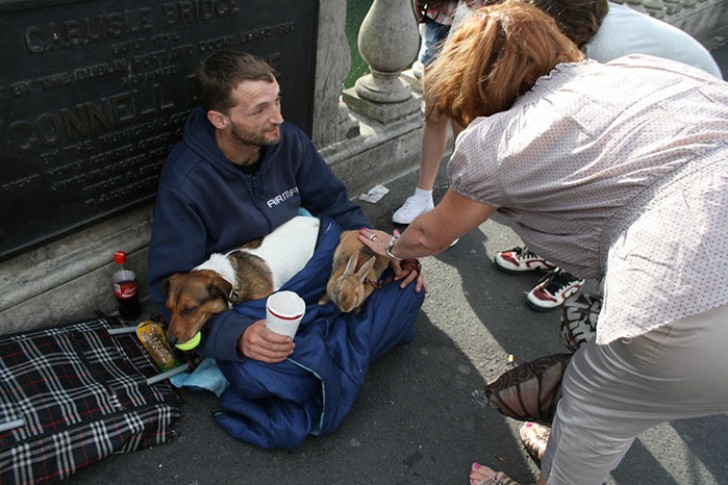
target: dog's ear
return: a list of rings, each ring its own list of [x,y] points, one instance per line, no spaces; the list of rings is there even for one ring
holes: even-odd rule
[[[216,278],[208,284],[208,291],[211,297],[215,299],[220,298],[228,302],[232,289],[232,284],[220,278]]]
[[[165,297],[169,297],[170,291],[174,291],[174,289],[178,287],[177,280],[183,275],[180,273],[173,274],[163,281],[162,286],[162,293]]]
[[[166,297],[168,296],[170,287],[170,279],[172,278],[168,278],[163,281],[161,291],[162,289],[162,294]]]

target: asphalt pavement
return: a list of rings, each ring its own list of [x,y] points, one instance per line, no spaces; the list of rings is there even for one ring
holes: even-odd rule
[[[536,313],[524,304],[525,293],[539,280],[537,275],[510,276],[498,271],[492,262],[495,252],[520,244],[507,219],[497,216],[465,236],[448,252],[421,260],[430,290],[417,320],[418,335],[411,344],[401,347],[370,367],[368,378],[351,413],[336,432],[322,437],[312,437],[296,450],[264,450],[232,439],[210,417],[219,408],[214,394],[180,391],[184,399],[176,440],[163,446],[113,456],[77,472],[67,483],[90,485],[126,484],[195,485],[220,484],[424,484],[467,485],[469,467],[474,460],[504,470],[523,483],[534,483],[539,470],[523,448],[517,431],[521,424],[486,407],[483,386],[510,368],[509,354],[519,363],[565,350],[559,340],[559,312]],[[606,484],[708,485],[728,483],[727,415],[704,418],[679,421],[655,427],[638,438],[619,467],[610,476]],[[390,192],[376,204],[360,203],[376,227],[391,231],[391,214],[414,188],[417,174],[413,172],[386,185]],[[713,53],[728,75],[728,45]],[[447,189],[443,166],[434,195],[439,199]]]

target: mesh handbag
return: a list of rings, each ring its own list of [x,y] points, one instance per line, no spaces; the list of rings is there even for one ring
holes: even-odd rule
[[[502,414],[520,420],[550,424],[556,411],[556,405],[561,396],[561,383],[563,374],[573,354],[562,353],[543,357],[527,362],[505,372],[492,382],[486,385],[485,390],[488,405]]]

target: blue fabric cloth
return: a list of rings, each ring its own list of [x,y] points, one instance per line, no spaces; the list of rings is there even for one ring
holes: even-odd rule
[[[360,312],[345,314],[340,312],[332,302],[319,306],[318,301],[324,293],[331,270],[331,261],[342,228],[330,219],[323,217],[321,235],[314,255],[305,268],[280,289],[297,292],[307,303],[307,309],[295,339],[296,347],[292,356],[280,364],[267,364],[255,360],[219,361],[218,365],[232,386],[221,395],[220,402],[223,409],[214,416],[215,421],[232,437],[264,448],[293,448],[302,444],[308,436],[328,433],[338,428],[352,407],[364,381],[370,364],[385,355],[398,345],[409,343],[416,336],[415,321],[424,299],[424,292],[416,293],[413,284],[402,290],[395,282],[374,291]],[[234,310],[254,321],[265,317],[265,299],[239,304]]]
[[[192,371],[178,374],[170,378],[170,382],[175,386],[179,388],[183,387],[192,390],[213,392],[218,397],[229,387],[229,383],[220,370],[215,359],[210,358],[206,358]]]

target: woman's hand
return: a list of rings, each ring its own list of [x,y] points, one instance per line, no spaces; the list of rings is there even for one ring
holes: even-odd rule
[[[245,357],[261,361],[267,363],[277,363],[283,361],[292,354],[295,344],[291,338],[285,335],[281,335],[271,331],[265,326],[265,320],[259,320],[252,324],[245,330],[238,343],[239,348],[241,352]]]
[[[401,281],[400,287],[404,288],[416,280],[415,291],[419,292],[423,289],[427,291],[425,279],[421,272],[421,265],[417,259],[400,259],[392,258],[386,251],[387,246],[392,239],[399,236],[399,232],[396,229],[393,236],[383,231],[365,228],[360,230],[359,236],[359,240],[368,247],[375,253],[379,255],[387,256],[395,275],[394,280]]]
[[[362,228],[359,233],[359,240],[372,250],[376,254],[384,256],[388,256],[386,253],[386,246],[393,237],[399,236],[399,232],[395,230],[395,236],[390,235],[386,232],[374,229]]]

